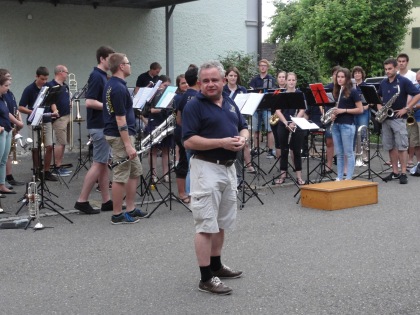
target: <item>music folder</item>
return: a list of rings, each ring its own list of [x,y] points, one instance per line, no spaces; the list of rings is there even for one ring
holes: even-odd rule
[[[160,79],[155,85],[153,88],[146,87],[140,88],[135,96],[134,95],[133,102],[133,108],[136,109],[141,109],[145,106],[146,102],[150,102],[156,93],[162,82]]]
[[[155,108],[160,108],[158,109],[166,108],[169,106],[176,95],[177,86],[168,86],[163,93],[158,102]]]
[[[240,111],[242,115],[253,115],[256,110],[261,102],[265,94],[257,93],[250,93],[246,94],[237,94],[234,100]]]
[[[332,93],[327,93],[322,83],[316,83],[314,84],[309,84],[311,90],[317,104],[320,105],[325,105],[333,103],[335,103]]]
[[[382,102],[377,93],[376,89],[374,85],[361,85],[359,86],[365,99],[365,103],[368,104],[382,104]]]
[[[291,120],[298,126],[303,130],[307,130],[318,129],[320,128],[317,124],[313,123],[302,117],[291,117]]]

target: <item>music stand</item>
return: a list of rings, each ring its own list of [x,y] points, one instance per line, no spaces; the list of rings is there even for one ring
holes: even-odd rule
[[[247,115],[251,116],[251,133],[252,131],[252,115],[253,115],[264,96],[264,94],[237,94],[234,100],[238,107],[242,115]],[[245,168],[248,165],[244,165],[244,160],[243,158],[242,169],[242,182],[238,184],[242,191],[242,197],[241,202],[240,209],[243,209],[246,202],[254,196],[259,200],[262,205],[264,204],[258,195],[255,189],[252,188],[245,178]],[[244,156],[245,145],[242,151],[242,156]],[[247,197],[246,199],[245,194]],[[252,165],[252,159],[251,162]]]
[[[376,149],[374,154],[370,156],[370,150],[368,150],[369,154],[368,161],[368,168],[364,171],[352,179],[360,178],[364,173],[368,172],[368,179],[372,180],[374,178],[370,175],[372,173],[384,181],[386,180],[382,177],[381,177],[379,173],[372,170],[371,165],[371,160],[377,157],[383,162],[386,162],[381,153],[379,147],[379,141],[380,131],[378,134],[378,139],[376,145]],[[359,85],[360,88],[365,99],[367,104],[381,104],[382,102],[377,93],[376,89],[374,85]],[[367,137],[368,141],[370,149],[370,138],[369,140],[370,135],[369,128],[367,128]]]
[[[41,137],[41,128],[42,120],[43,116],[51,116],[51,113],[44,113],[44,109],[49,107],[53,104],[57,102],[57,98],[61,91],[61,86],[57,85],[50,88],[44,91],[44,95],[39,95],[42,99],[36,106],[30,116],[29,121],[33,127],[37,130],[38,146],[38,156],[39,166],[38,172],[40,180],[40,201],[39,208],[48,208],[53,211],[67,220],[71,223],[74,223],[70,219],[54,208],[53,204],[54,205],[62,209],[65,209],[60,205],[44,195],[44,191],[47,191],[50,195],[52,194],[46,186],[42,162]]]
[[[322,83],[309,84],[311,93],[307,93],[308,99],[308,106],[319,106],[323,108],[324,114],[326,111],[326,107],[334,105],[334,100],[328,96],[326,90],[322,84]],[[332,181],[333,179],[329,173],[336,173],[332,169],[328,167],[328,170],[326,170],[327,166],[326,165],[326,147],[325,149],[326,134],[325,136],[327,126],[323,126],[322,134],[321,157],[320,161],[316,167],[315,167],[309,172],[308,177],[314,172],[315,172],[320,176],[319,181],[320,183],[325,176]],[[312,94],[312,97],[309,95]],[[318,168],[320,169],[318,172]]]

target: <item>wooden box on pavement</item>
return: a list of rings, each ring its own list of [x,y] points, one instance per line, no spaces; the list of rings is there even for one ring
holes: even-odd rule
[[[301,205],[305,207],[326,210],[336,210],[360,206],[378,203],[378,183],[365,181],[353,180],[345,180],[343,181],[335,181],[306,185],[301,187]]]

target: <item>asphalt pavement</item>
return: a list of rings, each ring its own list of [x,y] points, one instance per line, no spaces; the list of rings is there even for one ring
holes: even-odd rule
[[[68,183],[70,177],[63,178],[61,183],[47,182],[46,197],[50,198],[54,209],[41,209],[40,221],[46,228],[42,230],[24,229],[0,230],[0,306],[0,314],[420,314],[419,231],[419,208],[417,201],[420,178],[410,176],[408,185],[400,185],[398,181],[384,182],[377,175],[363,179],[378,182],[379,204],[334,211],[325,211],[301,207],[294,195],[298,188],[289,180],[283,186],[270,186],[271,179],[279,174],[276,166],[270,174],[247,175],[245,180],[257,189],[261,202],[253,195],[239,212],[235,230],[227,232],[222,261],[233,268],[245,271],[243,278],[225,281],[234,290],[230,296],[216,296],[198,291],[199,274],[193,246],[194,228],[191,212],[176,200],[157,206],[159,201],[169,193],[162,183],[144,197],[139,195],[137,201],[143,204],[141,208],[150,212],[156,209],[152,216],[135,224],[117,226],[110,224],[111,213],[105,212],[95,215],[83,215],[73,209],[86,172],[84,168]],[[17,193],[1,200],[5,213],[0,214],[0,223],[28,217],[28,208],[17,200],[24,196],[25,186],[15,187]],[[19,164],[14,166],[15,179],[27,181],[31,180],[31,164],[29,155],[18,155]],[[372,169],[381,176],[389,174],[379,156],[372,159]],[[74,172],[80,158],[76,149],[65,155],[65,163],[72,163]],[[262,170],[267,173],[275,161],[264,154],[259,157]],[[304,174],[314,169],[320,160],[310,157],[308,169],[304,161]],[[90,200],[97,206],[100,202],[100,193],[93,191]],[[356,174],[365,171],[366,167],[356,168]],[[146,173],[149,165],[146,159],[143,164]],[[317,170],[311,173],[311,180],[315,180]],[[58,215],[57,211],[70,219],[73,223]],[[173,174],[172,189],[177,193]]]

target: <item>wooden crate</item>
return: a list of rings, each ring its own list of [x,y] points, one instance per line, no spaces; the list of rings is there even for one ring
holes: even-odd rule
[[[346,180],[342,181],[335,181],[306,185],[301,187],[301,205],[305,207],[326,210],[336,210],[378,203],[378,184],[379,183],[355,180]]]

